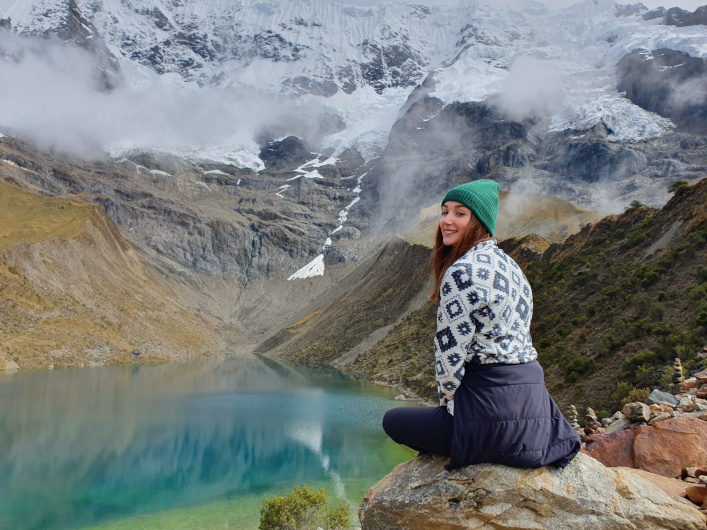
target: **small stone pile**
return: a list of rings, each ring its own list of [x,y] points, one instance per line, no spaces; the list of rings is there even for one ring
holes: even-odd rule
[[[695,373],[692,377],[686,379],[683,375],[681,363],[677,359],[674,365],[673,382],[677,391],[675,395],[655,389],[650,394],[644,402],[627,403],[623,408],[612,416],[599,421],[591,408],[587,408],[584,430],[578,425],[576,408],[572,405],[568,409],[567,419],[579,434],[583,442],[591,434],[608,434],[630,428],[637,425],[645,424],[650,425],[673,418],[685,417],[698,418],[707,422],[707,371]]]
[[[676,357],[673,365],[672,382],[671,388],[672,386],[673,393],[679,393],[681,389],[681,386],[685,379],[680,359]]]
[[[570,424],[576,431],[580,431],[580,426],[578,422],[578,411],[574,405],[570,405],[568,409],[567,415],[567,419]]]
[[[584,432],[586,435],[597,434],[604,432],[604,428],[602,426],[596,415],[594,410],[589,406],[585,415],[585,425]]]

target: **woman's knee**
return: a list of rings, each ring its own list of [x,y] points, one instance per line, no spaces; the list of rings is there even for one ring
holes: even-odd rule
[[[395,439],[394,435],[397,431],[396,427],[398,424],[398,412],[401,408],[396,408],[387,411],[383,418],[382,425],[384,430],[389,437]]]

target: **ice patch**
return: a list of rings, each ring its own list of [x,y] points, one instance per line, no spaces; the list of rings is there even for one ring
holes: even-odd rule
[[[215,170],[209,170],[204,172],[205,175],[208,174],[222,175],[227,176],[232,176],[227,173],[217,169]]]
[[[324,261],[324,255],[320,253],[316,258],[293,274],[287,280],[302,279],[318,276],[323,276],[325,268]]]
[[[4,159],[0,159],[4,162],[15,167],[20,167],[19,165],[14,162],[10,160]]]
[[[343,225],[346,221],[350,208],[354,206],[356,203],[360,201],[360,197],[356,196],[353,200],[349,205],[339,212],[339,222]]]
[[[317,163],[312,165],[311,167],[317,168],[328,165],[336,165],[338,159],[334,157],[329,157],[329,158],[322,162]]]
[[[265,169],[265,165],[259,157],[259,148],[255,142],[244,142],[234,139],[234,143],[212,146],[190,147],[175,145],[163,145],[147,147],[138,144],[132,141],[115,142],[104,146],[105,151],[116,160],[132,153],[144,151],[156,154],[169,154],[174,155],[199,165],[205,162],[211,162],[259,172]]]
[[[284,185],[277,188],[279,189],[283,191],[292,186],[290,185]],[[286,198],[282,195],[281,196],[281,192],[277,192],[276,195],[282,198]],[[239,181],[240,183],[240,180]]]
[[[316,170],[308,172],[303,172],[301,173],[303,174],[297,175],[286,180],[287,182],[291,181],[296,180],[302,177],[309,179],[321,178],[325,178]]]

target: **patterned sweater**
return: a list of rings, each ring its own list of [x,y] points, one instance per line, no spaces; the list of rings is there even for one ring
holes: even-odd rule
[[[532,293],[529,283],[517,263],[498,247],[495,241],[489,240],[478,244],[453,264],[446,272],[442,281],[435,339],[435,366],[437,385],[441,405],[446,405],[450,414],[454,414],[454,395],[465,373],[465,362],[517,364],[530,362],[538,358],[529,331],[533,308]]]

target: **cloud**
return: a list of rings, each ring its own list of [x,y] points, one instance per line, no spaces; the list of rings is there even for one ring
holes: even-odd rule
[[[501,92],[495,99],[493,103],[498,110],[514,120],[519,121],[532,117],[548,117],[560,111],[564,103],[565,95],[562,86],[564,75],[550,63],[531,56],[521,56],[514,60],[502,85]]]
[[[166,76],[160,76],[145,69],[130,73],[141,78],[139,88],[124,86],[109,92],[98,90],[100,73],[96,58],[77,46],[54,39],[21,36],[0,30],[0,132],[30,138],[43,148],[56,150],[85,158],[101,158],[107,145],[196,149],[220,145],[255,145],[253,141],[262,130],[277,124],[286,124],[288,134],[310,135],[315,137],[320,128],[324,108],[310,101],[281,101],[250,89],[238,88],[225,89],[197,87]]]
[[[669,96],[669,103],[673,106],[679,109],[688,106],[699,105],[703,105],[707,104],[707,74],[701,76],[693,77],[683,82],[676,82],[672,84],[672,89]]]

